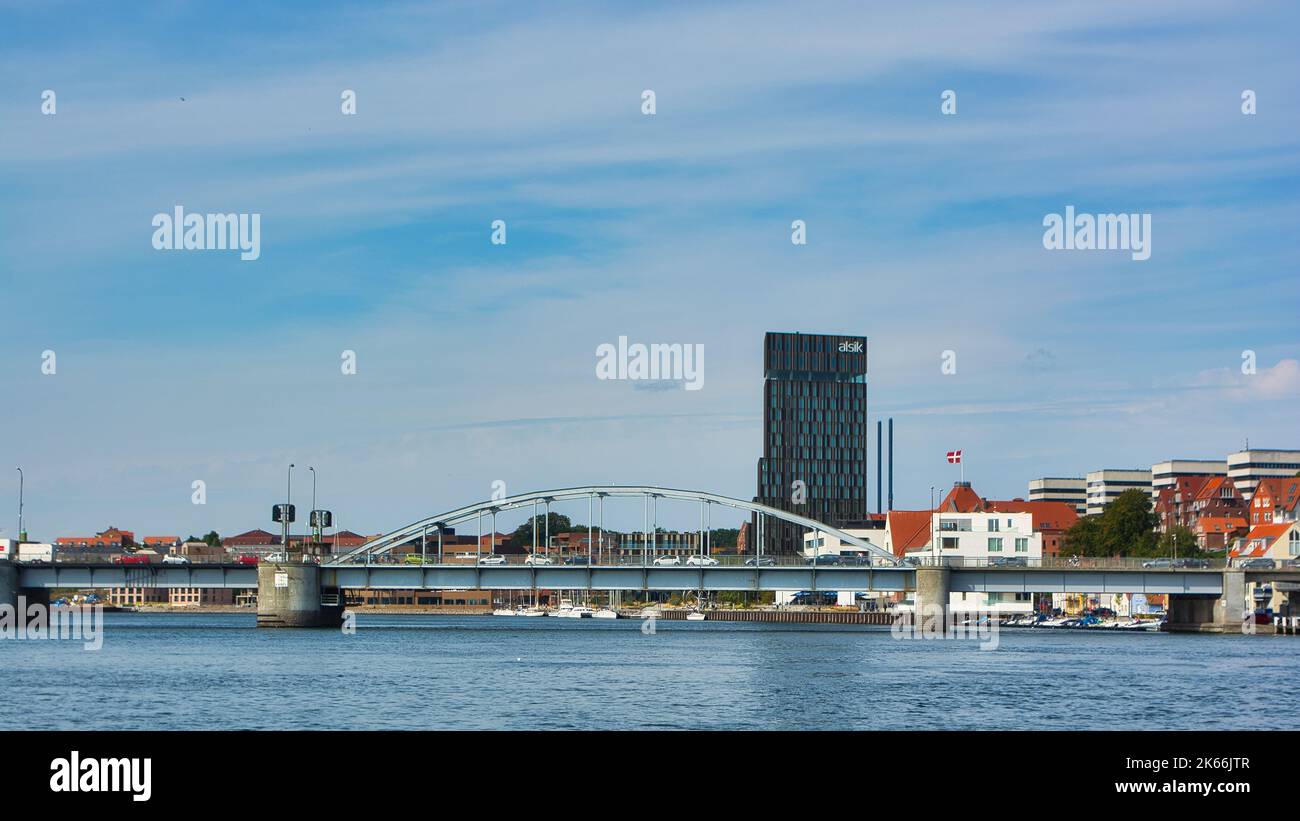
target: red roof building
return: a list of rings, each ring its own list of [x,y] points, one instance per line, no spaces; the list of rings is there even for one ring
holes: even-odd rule
[[[1296,520],[1300,501],[1300,477],[1268,477],[1260,480],[1249,500],[1249,521],[1251,526]]]

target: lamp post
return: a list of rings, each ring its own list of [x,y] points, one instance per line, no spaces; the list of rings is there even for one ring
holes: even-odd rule
[[[292,477],[292,471],[295,465],[292,463],[288,466],[287,477],[286,500],[283,518],[283,551],[285,555],[285,559],[287,562],[290,548],[289,542],[291,533],[290,532],[291,489]]]
[[[308,466],[312,476],[312,497],[311,512],[309,515],[313,529],[314,539],[316,542],[320,542],[320,533],[319,520],[316,511],[316,472],[313,466]]]
[[[16,468],[20,476],[20,485],[18,515],[18,528],[17,541],[21,544],[25,538],[23,528],[23,499],[24,475],[20,466]]]

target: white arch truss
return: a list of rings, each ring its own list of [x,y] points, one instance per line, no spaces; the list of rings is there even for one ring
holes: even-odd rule
[[[611,486],[590,486],[540,491],[480,502],[423,519],[378,537],[352,550],[334,557],[328,564],[349,564],[373,555],[382,554],[428,532],[476,519],[481,514],[497,513],[540,503],[550,503],[609,497],[649,497],[708,503],[765,515],[835,537],[843,543],[865,551],[894,565],[900,564],[900,560],[887,550],[866,540],[812,519],[765,505],[706,492],[649,486]]]

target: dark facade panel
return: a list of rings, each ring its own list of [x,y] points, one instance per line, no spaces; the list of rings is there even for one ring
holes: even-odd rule
[[[855,336],[768,332],[764,340],[763,425],[763,455],[757,469],[757,501],[839,527],[868,519],[867,337]],[[764,522],[763,553],[793,554],[802,548],[802,529],[783,522]],[[795,482],[803,482],[807,498],[801,505],[795,502]]]

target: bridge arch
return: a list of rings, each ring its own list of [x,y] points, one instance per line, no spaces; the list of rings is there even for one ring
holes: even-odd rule
[[[815,520],[765,505],[706,492],[651,486],[624,486],[604,485],[537,491],[473,504],[423,519],[373,539],[358,547],[334,557],[329,564],[346,564],[364,560],[369,556],[383,554],[429,531],[452,526],[475,519],[483,514],[504,512],[535,504],[615,497],[633,497],[660,498],[714,504],[763,515],[836,537],[840,542],[866,551],[876,558],[897,566],[901,562],[890,552],[871,542]]]

